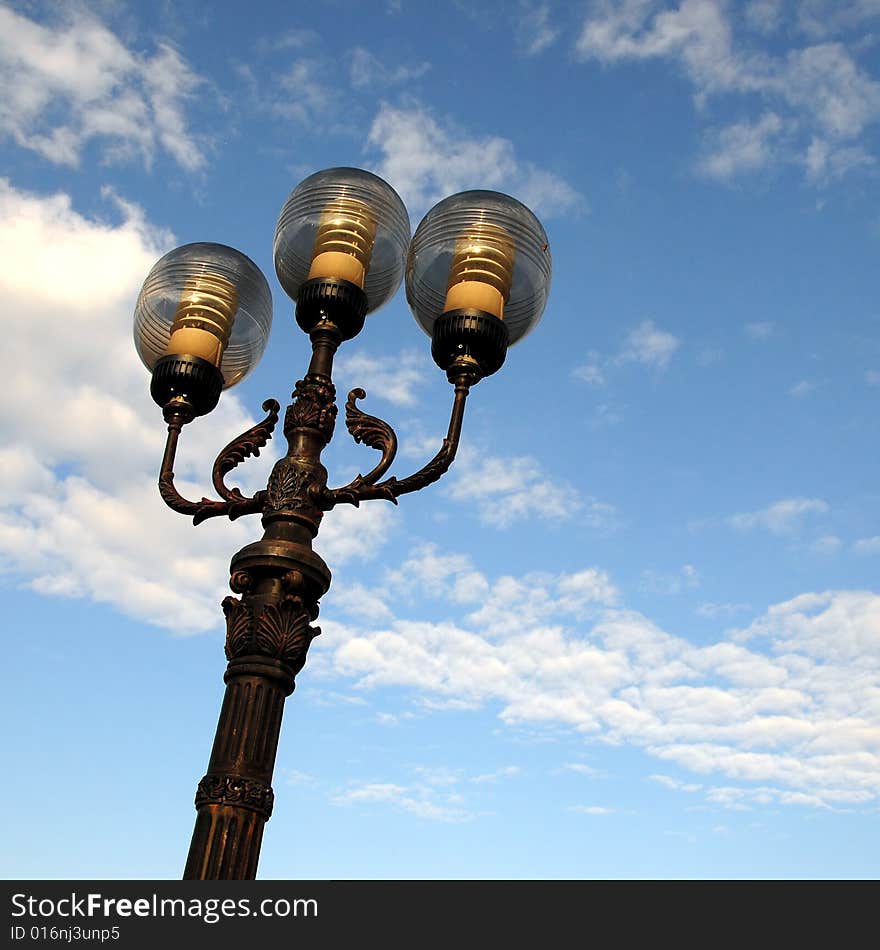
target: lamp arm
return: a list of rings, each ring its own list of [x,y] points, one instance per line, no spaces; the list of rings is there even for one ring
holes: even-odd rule
[[[229,489],[224,483],[224,476],[246,458],[259,455],[259,451],[271,437],[280,409],[279,403],[272,398],[263,402],[263,409],[269,413],[265,419],[228,444],[216,458],[212,472],[212,480],[215,488],[225,501],[212,500],[204,497],[198,502],[190,501],[181,495],[174,484],[174,464],[179,436],[183,425],[191,419],[187,414],[171,411],[167,413],[168,434],[158,481],[159,493],[166,505],[179,513],[191,515],[196,525],[210,517],[227,516],[232,520],[244,515],[262,511],[266,491],[258,491],[253,498],[244,496],[238,488]]]
[[[376,480],[389,468],[396,451],[397,441],[392,428],[382,421],[362,413],[355,405],[355,400],[364,397],[364,390],[353,389],[346,404],[346,424],[356,441],[363,441],[372,447],[382,449],[383,455],[378,465],[366,476],[359,476],[342,488],[325,490],[322,508],[329,510],[342,502],[359,506],[361,501],[382,498],[397,504],[398,496],[417,491],[438,480],[447,472],[455,458],[459,444],[466,401],[470,387],[476,380],[472,372],[463,372],[450,378],[456,388],[448,431],[437,454],[417,472],[401,480],[391,477],[381,482]]]

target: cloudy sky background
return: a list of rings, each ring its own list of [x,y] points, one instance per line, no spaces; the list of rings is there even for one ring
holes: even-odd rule
[[[501,3],[146,4],[107,2],[0,4],[0,298],[4,325],[0,517],[4,609],[7,808],[17,815],[1,865],[5,877],[175,878],[181,873],[223,688],[222,613],[230,555],[260,534],[256,519],[194,526],[162,505],[154,484],[165,432],[130,338],[134,299],[153,262],[174,245],[206,239],[239,247],[265,271],[274,293],[275,321],[264,362],[212,415],[185,429],[177,469],[185,495],[207,494],[214,454],[257,417],[264,397],[285,399],[307,365],[307,344],[271,269],[273,223],[290,190],[311,171],[338,164],[365,167],[385,177],[404,198],[414,227],[435,200],[468,187],[502,189],[529,204],[547,226],[555,268],[546,318],[499,372],[472,391],[460,457],[445,480],[393,508],[381,501],[328,514],[315,545],[335,574],[307,665],[287,706],[261,877],[876,877],[880,786],[880,465],[880,308],[877,304],[880,4],[872,0]],[[400,293],[338,357],[338,393],[363,385],[367,408],[398,428],[400,478],[432,456],[445,430],[452,395]],[[339,429],[326,458],[335,486],[372,467],[374,455]],[[236,471],[244,489],[260,488],[278,449]]]

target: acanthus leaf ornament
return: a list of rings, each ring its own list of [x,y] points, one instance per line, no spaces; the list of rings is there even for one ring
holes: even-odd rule
[[[289,438],[292,431],[298,428],[310,428],[318,430],[325,442],[329,442],[334,432],[337,409],[335,402],[335,386],[327,379],[310,373],[306,378],[297,382],[293,393],[294,401],[285,413],[284,432]]]
[[[212,472],[213,484],[219,495],[229,501],[234,502],[243,501],[244,497],[238,488],[229,489],[225,484],[224,477],[248,457],[258,457],[262,448],[266,445],[271,438],[279,417],[280,405],[275,399],[266,399],[262,405],[263,411],[268,413],[265,419],[232,441],[220,452],[215,461]]]
[[[244,656],[259,656],[271,659],[277,659],[290,666],[295,674],[301,670],[305,663],[308,650],[313,639],[320,634],[320,628],[310,626],[310,615],[301,598],[293,595],[287,595],[279,602],[259,603],[255,601],[226,596],[222,604],[227,623],[226,652],[227,659],[231,660]]]
[[[253,620],[252,612],[249,606],[243,601],[228,595],[222,602],[222,607],[227,623],[227,633],[225,651],[227,659],[232,659],[247,652],[250,639]]]
[[[308,490],[315,477],[311,469],[288,457],[280,460],[274,467],[269,479],[265,507],[270,510],[297,510],[311,506]]]

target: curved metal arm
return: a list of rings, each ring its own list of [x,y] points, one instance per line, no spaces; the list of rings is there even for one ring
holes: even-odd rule
[[[329,510],[341,502],[358,506],[362,500],[382,498],[397,504],[397,496],[419,490],[436,481],[446,473],[454,460],[459,443],[465,406],[470,387],[475,380],[472,374],[463,373],[454,379],[455,393],[448,433],[438,453],[416,473],[401,480],[391,477],[379,483],[375,480],[385,472],[393,459],[396,448],[396,437],[387,423],[361,413],[354,405],[354,400],[365,396],[363,390],[353,390],[346,405],[347,415],[347,425],[357,441],[364,441],[373,447],[383,448],[383,458],[373,471],[366,477],[359,476],[343,488],[326,490],[322,502],[323,510]],[[350,425],[348,417],[350,406],[358,415]],[[389,449],[388,433],[394,438],[393,450]],[[352,431],[353,427],[363,435],[361,439]],[[368,432],[376,441],[371,441],[363,434]],[[360,417],[371,422],[366,424]]]
[[[232,520],[247,514],[261,512],[266,492],[260,491],[252,498],[243,495],[238,488],[229,489],[224,483],[224,476],[246,458],[259,455],[259,450],[267,443],[277,422],[280,404],[272,398],[263,402],[263,409],[269,413],[265,419],[228,444],[217,457],[212,472],[212,480],[215,488],[225,500],[221,502],[203,497],[199,502],[189,501],[179,493],[175,485],[173,468],[176,454],[178,440],[182,427],[188,419],[180,413],[173,413],[168,416],[168,435],[158,481],[160,495],[168,507],[182,514],[192,515],[194,524],[198,524],[208,518],[226,515]]]

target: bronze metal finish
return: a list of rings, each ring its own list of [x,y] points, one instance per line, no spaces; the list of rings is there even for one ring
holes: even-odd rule
[[[197,817],[184,879],[254,879],[264,827],[272,812],[274,796],[271,785],[284,705],[319,628],[311,625],[319,613],[319,600],[330,588],[331,572],[311,547],[325,512],[342,503],[357,505],[376,497],[396,503],[398,496],[419,490],[440,478],[452,465],[459,443],[468,389],[486,374],[478,360],[464,352],[450,358],[445,369],[455,390],[449,428],[438,453],[420,470],[404,479],[383,478],[395,458],[398,437],[387,423],[362,411],[356,404],[367,396],[363,388],[350,391],[346,405],[346,427],[355,440],[381,452],[380,461],[368,472],[339,489],[330,489],[320,454],[333,436],[337,411],[332,374],[334,354],[342,342],[359,332],[366,308],[364,292],[347,281],[316,279],[303,286],[296,320],[310,335],[313,354],[305,377],[297,382],[282,424],[288,451],[274,466],[265,489],[250,497],[226,485],[225,477],[247,458],[258,455],[272,435],[281,408],[273,398],[262,403],[266,418],[226,446],[215,460],[211,480],[219,498],[191,501],[181,496],[174,484],[174,461],[181,428],[198,414],[180,400],[170,399],[164,408],[169,433],[158,482],[162,499],[174,510],[192,517],[195,524],[211,517],[261,513],[264,532],[262,539],[246,546],[232,558],[230,587],[237,596],[226,597],[222,605],[226,620],[226,690],[208,768],[196,792]]]

